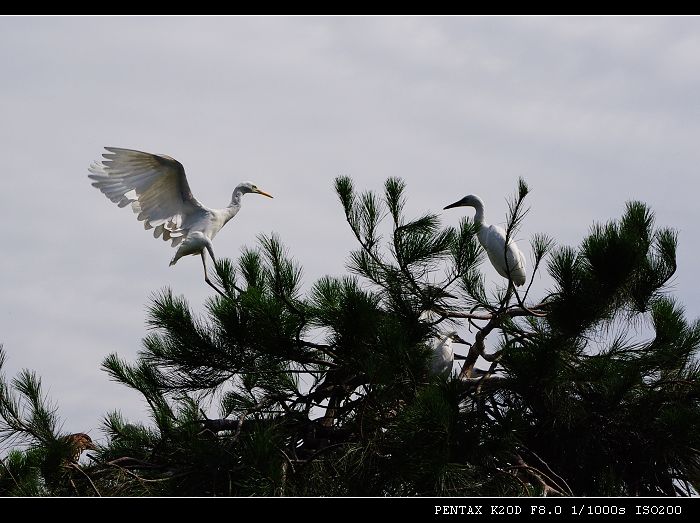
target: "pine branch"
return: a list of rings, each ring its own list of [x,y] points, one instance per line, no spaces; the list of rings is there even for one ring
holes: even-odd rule
[[[0,463],[3,467],[15,485],[23,495],[28,497],[29,495],[18,481],[1,456],[0,457]],[[0,367],[2,366],[0,361]]]

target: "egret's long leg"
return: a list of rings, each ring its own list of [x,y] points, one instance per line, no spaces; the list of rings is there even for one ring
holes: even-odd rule
[[[206,263],[206,257],[204,251],[201,251],[201,257],[203,265],[205,278],[205,282],[209,285],[221,295],[222,297],[227,298],[227,296],[217,287],[209,280],[208,275]]]
[[[509,278],[507,291],[504,300],[505,304],[508,305],[513,295],[515,290],[514,285],[511,279]]]
[[[215,258],[211,244],[207,244],[206,247],[211,257],[215,265],[216,263],[216,258]],[[232,284],[233,288],[240,294],[242,294],[243,290],[233,283]]]

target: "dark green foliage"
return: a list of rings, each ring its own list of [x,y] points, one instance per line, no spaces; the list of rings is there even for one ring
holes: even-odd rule
[[[55,407],[49,403],[42,392],[41,381],[34,373],[24,370],[9,383],[1,373],[0,376],[0,443],[8,443],[16,447],[0,459],[0,495],[36,496],[41,495],[89,495],[93,485],[77,463],[75,455],[81,453],[69,434],[61,433]],[[5,360],[4,351],[0,345],[0,372]]]
[[[109,377],[140,392],[149,406],[150,421],[130,424],[116,411],[103,420],[106,443],[90,452],[90,463],[79,465],[35,376],[25,371],[10,383],[0,379],[0,437],[19,448],[4,456],[0,473],[1,495],[327,495],[457,495],[689,495],[699,487],[700,409],[698,404],[700,323],[689,323],[666,287],[676,269],[676,232],[655,227],[652,210],[640,202],[630,202],[620,219],[594,225],[579,247],[557,247],[545,233],[532,236],[528,285],[517,290],[505,280],[487,283],[479,268],[485,258],[471,218],[462,219],[457,228],[443,227],[437,214],[405,217],[406,184],[396,177],[386,180],[383,194],[357,193],[349,177],[339,177],[334,184],[349,226],[359,245],[348,259],[348,277],[324,277],[304,288],[301,270],[275,235],[261,235],[256,249],[245,249],[237,261],[218,261],[216,282],[227,294],[209,299],[202,314],[193,313],[186,300],[166,290],[154,296],[148,314],[149,333],[135,362],[129,363],[112,354],[103,363]],[[446,378],[430,375],[431,343],[452,330],[469,343],[453,345],[461,359],[461,370]],[[522,179],[508,203],[507,237],[513,237],[526,216],[528,187]],[[541,299],[532,300],[529,284],[543,265],[548,269],[552,286]]]

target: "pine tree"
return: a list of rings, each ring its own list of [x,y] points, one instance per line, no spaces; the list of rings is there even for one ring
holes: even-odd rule
[[[472,219],[463,219],[457,228],[443,227],[435,213],[410,219],[405,216],[405,184],[401,179],[388,178],[382,195],[356,191],[350,178],[340,177],[334,183],[345,217],[359,247],[349,256],[347,277],[319,279],[304,293],[301,269],[275,235],[260,235],[258,247],[245,250],[235,263],[224,259],[217,264],[218,284],[227,295],[210,297],[201,316],[194,313],[185,299],[165,290],[154,297],[148,313],[149,333],[135,362],[129,363],[112,354],[103,363],[110,378],[138,391],[149,405],[150,421],[128,422],[116,411],[105,416],[106,442],[90,453],[91,462],[79,464],[79,435],[60,434],[55,409],[42,397],[39,379],[28,371],[0,384],[0,438],[20,447],[4,457],[0,471],[0,495],[390,495],[688,495],[699,489],[700,409],[698,405],[700,322],[689,323],[667,290],[676,268],[676,232],[655,226],[652,211],[641,202],[630,202],[620,219],[593,226],[578,248],[556,247],[548,235],[535,235],[531,241],[532,265],[524,290],[505,281],[492,290],[479,269],[485,258]],[[448,331],[458,331],[460,362],[451,376],[430,373],[432,340]],[[522,180],[509,203],[507,234],[513,238],[526,215],[527,186]],[[530,295],[534,275],[546,270],[551,278],[551,289],[536,301]]]
[[[61,433],[56,409],[43,394],[40,379],[33,372],[23,371],[9,383],[4,376],[0,376],[0,442],[8,442],[16,447],[0,460],[0,496],[45,496],[90,495],[96,491],[94,484],[78,463],[79,455],[85,450],[95,448],[89,436],[83,433],[69,434]],[[5,363],[5,355],[0,344],[0,371]],[[92,493],[86,491],[93,488]]]

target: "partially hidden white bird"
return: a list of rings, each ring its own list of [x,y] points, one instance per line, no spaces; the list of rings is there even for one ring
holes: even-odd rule
[[[453,340],[457,331],[452,331],[431,339],[432,358],[431,359],[431,374],[438,375],[447,378],[452,372],[454,359]]]
[[[454,358],[453,343],[454,339],[458,337],[456,331],[450,331],[445,333],[434,336],[430,339],[429,344],[432,353],[430,370],[431,374],[441,376],[447,378],[452,373]],[[420,319],[427,322],[433,322],[437,320],[438,315],[431,311],[425,311],[421,313]]]
[[[487,253],[490,261],[498,273],[505,278],[509,278],[517,286],[522,286],[526,280],[525,257],[514,241],[510,238],[506,249],[506,232],[502,227],[495,225],[489,225],[484,222],[484,203],[477,195],[468,195],[460,200],[444,207],[445,210],[456,207],[467,206],[474,207],[476,211],[474,221],[478,228],[477,237],[480,243]]]
[[[201,204],[192,194],[182,164],[169,156],[115,147],[104,147],[109,152],[102,155],[104,159],[93,163],[89,169],[93,185],[120,207],[131,206],[139,221],[143,221],[146,230],[154,228],[154,237],[169,241],[173,247],[179,247],[170,263],[171,267],[183,256],[200,254],[204,270],[205,281],[220,294],[225,295],[209,279],[207,271],[205,249],[216,262],[212,246],[212,240],[225,224],[239,212],[243,194],[254,193],[273,198],[270,194],[259,189],[251,182],[240,183],[234,190],[230,204],[224,209],[210,209]]]

